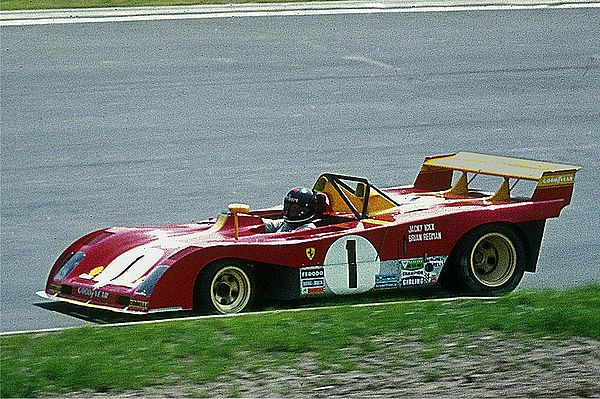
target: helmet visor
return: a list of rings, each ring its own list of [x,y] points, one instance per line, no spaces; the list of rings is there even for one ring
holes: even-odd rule
[[[305,206],[301,205],[302,204],[287,202],[284,205],[284,209],[283,213],[284,215],[284,219],[288,221],[300,221],[305,218],[308,210]]]

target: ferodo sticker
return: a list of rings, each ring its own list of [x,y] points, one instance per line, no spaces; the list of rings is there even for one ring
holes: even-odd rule
[[[369,240],[361,236],[355,235],[350,235],[338,239],[331,245],[327,251],[323,265],[325,281],[330,290],[334,293],[339,295],[360,293],[368,291],[375,287],[375,276],[379,274],[380,266],[380,261],[376,250]]]
[[[557,175],[543,175],[539,182],[537,186],[542,188],[547,187],[559,186],[566,185],[570,185],[574,184],[575,178],[575,172],[563,174]]]
[[[324,275],[324,269],[320,266],[315,267],[306,267],[300,269],[300,276],[301,294],[305,295],[308,294],[323,294],[325,286]]]

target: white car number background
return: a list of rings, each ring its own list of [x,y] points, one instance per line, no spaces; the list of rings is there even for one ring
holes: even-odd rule
[[[375,286],[375,276],[379,273],[380,267],[380,261],[376,250],[369,240],[361,236],[355,235],[350,235],[338,239],[331,245],[326,254],[324,264],[324,272],[326,284],[333,293],[340,295],[346,295],[366,292]],[[355,270],[355,279],[351,278]],[[353,261],[355,257],[356,262]]]

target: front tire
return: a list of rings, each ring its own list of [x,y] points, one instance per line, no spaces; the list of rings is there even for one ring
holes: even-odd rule
[[[526,269],[527,253],[524,241],[514,229],[505,225],[484,225],[466,234],[460,241],[454,251],[455,269],[455,282],[468,294],[493,296],[510,292],[515,289],[521,280]]]
[[[196,295],[201,308],[210,313],[232,314],[241,312],[248,309],[252,304],[256,295],[256,287],[254,275],[252,269],[247,265],[237,261],[230,260],[228,261],[220,261],[207,266],[207,270],[201,273]]]

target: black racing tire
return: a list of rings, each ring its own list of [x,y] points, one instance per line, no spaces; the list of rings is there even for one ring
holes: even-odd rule
[[[213,314],[228,314],[239,313],[249,309],[254,302],[256,295],[256,281],[253,270],[250,266],[242,262],[235,260],[220,260],[209,265],[200,273],[199,278],[196,284],[195,303],[195,308]]]
[[[459,241],[453,251],[451,276],[444,276],[448,278],[446,286],[462,293],[479,296],[494,296],[504,294],[513,291],[522,279],[527,266],[527,248],[524,240],[516,230],[509,225],[497,224],[490,224],[481,226],[467,233]]]

